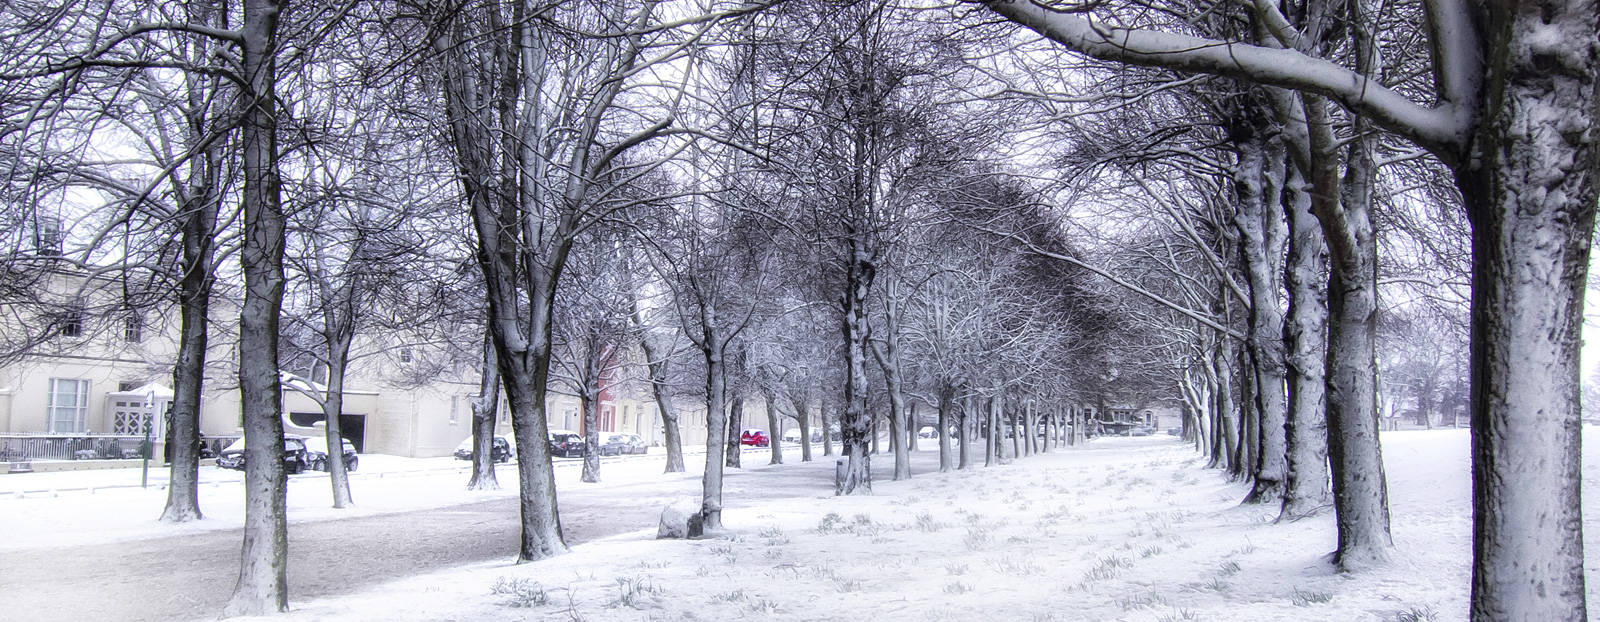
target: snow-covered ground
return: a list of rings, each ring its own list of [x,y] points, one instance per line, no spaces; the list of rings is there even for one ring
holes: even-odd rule
[[[730,505],[723,536],[693,541],[655,541],[653,528],[575,546],[570,553],[535,563],[487,562],[408,578],[337,598],[293,602],[290,620],[560,619],[623,620],[837,619],[843,611],[857,619],[976,620],[1458,620],[1466,618],[1470,540],[1468,438],[1465,430],[1389,432],[1383,436],[1397,550],[1389,567],[1356,575],[1335,574],[1323,558],[1335,545],[1331,514],[1277,525],[1275,509],[1238,506],[1246,488],[1210,471],[1188,447],[1170,437],[1112,438],[991,468],[937,475],[934,451],[914,452],[915,478],[901,482],[877,481],[874,496],[833,497],[830,490],[796,490],[790,499]],[[150,520],[160,509],[160,492],[116,490],[15,495],[15,476],[0,476],[0,530],[7,534],[3,546],[38,546],[170,535],[174,528]],[[446,505],[512,492],[466,493],[459,463],[365,456],[355,489],[360,513]],[[351,515],[328,510],[325,479],[305,476],[290,484],[291,520],[318,520]],[[202,493],[208,519],[188,530],[236,527],[237,485],[220,480]],[[607,463],[605,486],[659,478],[659,455]],[[1600,593],[1595,495],[1585,498],[1591,601]],[[828,459],[770,467],[763,452],[745,454],[746,471],[833,468]],[[1600,454],[1585,455],[1585,489],[1597,491]],[[575,467],[558,470],[558,488],[577,485]],[[1587,428],[1586,446],[1600,440],[1599,428]],[[512,469],[501,468],[502,483],[515,481]],[[71,518],[92,507],[94,517]]]

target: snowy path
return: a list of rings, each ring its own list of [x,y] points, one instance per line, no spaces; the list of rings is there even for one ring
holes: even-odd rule
[[[220,611],[236,579],[240,531],[234,529],[194,531],[183,535],[65,546],[0,550],[0,620],[160,620],[211,619]],[[517,503],[511,488],[516,470],[502,466],[498,471],[504,489],[489,500],[422,510],[298,522],[290,525],[290,594],[292,600],[339,595],[386,581],[472,562],[514,559],[517,534]],[[655,525],[660,509],[671,499],[699,494],[698,474],[659,475],[660,456],[609,459],[601,473],[615,472],[615,481],[591,486],[563,480],[558,489],[564,533],[569,546]],[[766,450],[747,450],[744,456],[746,471],[729,470],[727,500],[731,507],[800,494],[831,491],[831,470],[816,464],[766,468]],[[434,478],[422,477],[416,494],[434,493]],[[463,479],[451,471],[447,480],[459,489]],[[319,478],[307,481],[307,487],[324,486]],[[63,499],[31,499],[40,504]],[[407,482],[406,478],[390,477],[390,482]]]

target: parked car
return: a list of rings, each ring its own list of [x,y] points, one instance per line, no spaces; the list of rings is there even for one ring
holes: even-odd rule
[[[938,433],[936,428],[932,426],[924,426],[919,430],[918,435],[919,438],[928,439],[938,438]]]
[[[599,451],[601,455],[643,454],[647,452],[647,446],[639,436],[632,434],[611,434],[604,443],[600,445]]]
[[[305,446],[308,466],[311,470],[320,471],[329,471],[328,447],[326,438],[318,436],[305,439]],[[341,438],[343,461],[346,471],[351,472],[357,470],[359,459],[351,440]]]
[[[1151,436],[1150,429],[1143,427],[1133,427],[1130,431],[1130,436],[1137,437]]]
[[[492,461],[498,463],[506,462],[515,455],[512,444],[505,436],[494,436],[492,440],[491,455]],[[472,459],[473,437],[469,436],[456,448],[453,454],[457,459],[468,460]]]
[[[565,430],[551,430],[548,438],[550,454],[554,456],[570,457],[582,457],[586,455],[588,450],[587,444],[581,435],[576,432]]]
[[[304,437],[285,436],[282,456],[285,472],[289,474],[297,474],[307,470],[309,463]],[[245,470],[245,458],[244,453],[245,439],[241,437],[232,443],[220,453],[217,459],[217,466],[241,471]]]
[[[741,432],[740,441],[741,445],[747,445],[761,447],[768,447],[770,444],[770,439],[764,430],[756,429],[746,429]]]
[[[1182,432],[1182,427],[1172,427],[1167,430],[1166,433],[1171,436],[1181,436]]]
[[[784,443],[799,443],[801,439],[801,434],[798,428],[791,428],[784,431],[781,438]]]
[[[216,453],[206,441],[205,436],[202,432],[197,432],[197,436],[195,444],[196,449],[199,459],[207,459],[217,457]],[[164,441],[164,454],[167,462],[170,462],[174,452],[172,439],[169,431],[169,435]]]

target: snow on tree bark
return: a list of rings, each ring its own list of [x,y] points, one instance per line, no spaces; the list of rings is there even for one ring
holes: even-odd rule
[[[1287,403],[1284,334],[1284,314],[1280,301],[1282,262],[1288,236],[1280,203],[1285,161],[1282,138],[1265,135],[1267,123],[1265,106],[1246,105],[1237,128],[1238,169],[1235,178],[1237,211],[1233,224],[1238,231],[1250,300],[1246,342],[1253,364],[1246,370],[1254,376],[1254,412],[1259,416],[1252,431],[1259,440],[1251,475],[1254,483],[1244,503],[1279,503],[1283,494],[1288,469],[1285,430]]]
[[[272,0],[244,0],[240,38],[241,57],[247,92],[240,97],[244,184],[241,194],[244,236],[240,252],[246,287],[240,314],[239,375],[243,431],[246,439],[245,512],[239,577],[223,613],[228,616],[261,615],[288,610],[286,484],[283,453],[282,399],[278,371],[278,326],[284,287],[283,260],[285,219],[282,213],[276,139],[277,99],[275,93],[278,20],[284,5]]]
[[[1580,620],[1587,619],[1580,486],[1580,349],[1585,287],[1600,175],[1595,125],[1600,115],[1600,42],[1596,41],[1600,10],[1595,0],[1553,0],[1526,4],[1488,3],[1485,61],[1489,89],[1475,141],[1479,151],[1456,165],[1456,175],[1473,229],[1472,371],[1471,407],[1474,469],[1474,553],[1471,612],[1474,620]]]
[[[1289,306],[1286,326],[1289,408],[1286,420],[1288,469],[1280,520],[1308,516],[1329,505],[1327,454],[1327,428],[1324,398],[1327,311],[1326,298],[1321,286],[1326,268],[1325,247],[1320,226],[1311,212],[1312,193],[1305,180],[1292,173],[1289,188],[1291,199],[1284,204],[1291,233],[1285,279],[1289,294]]]
[[[500,387],[498,369],[492,337],[486,329],[484,336],[479,393],[472,401],[472,435],[473,441],[472,472],[467,486],[468,490],[496,490],[500,488],[495,470],[493,455],[493,441],[499,402]]]
[[[716,313],[714,305],[708,303],[700,306],[701,327],[706,331],[700,346],[705,361],[707,386],[706,395],[707,430],[705,467],[702,479],[702,502],[701,513],[705,531],[721,530],[722,491],[725,443],[727,431],[727,423],[725,415],[726,382],[720,336],[716,332]]]
[[[871,419],[864,407],[866,388],[866,367],[864,343],[866,336],[866,307],[876,268],[868,258],[864,240],[859,238],[867,232],[857,231],[847,240],[845,289],[842,298],[841,330],[845,345],[845,358],[844,410],[840,423],[845,465],[842,481],[836,483],[841,494],[870,493],[872,486],[868,438],[871,427]]]

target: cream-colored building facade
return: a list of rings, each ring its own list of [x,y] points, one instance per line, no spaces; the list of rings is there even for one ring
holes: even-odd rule
[[[148,425],[152,439],[161,440],[165,431],[160,419],[169,401],[179,328],[175,307],[122,311],[123,283],[62,270],[43,281],[40,302],[1,307],[0,329],[8,330],[7,345],[32,342],[23,353],[0,361],[0,437],[37,436],[141,436]],[[444,345],[435,343],[406,344],[402,337],[364,335],[355,349],[364,353],[350,364],[345,384],[342,431],[362,452],[421,457],[449,455],[471,431],[471,401],[477,392],[477,368],[436,364]],[[236,371],[236,304],[219,295],[213,303],[206,380],[202,396],[201,431],[210,439],[234,437],[241,433]],[[660,422],[647,392],[631,381],[609,387],[601,403],[600,432],[634,432],[650,442],[660,442]],[[308,394],[321,388],[317,369],[282,370],[285,426],[288,434],[321,434],[322,406]],[[547,404],[551,429],[581,429],[578,400],[552,384]],[[509,431],[509,423],[502,407],[500,428]]]

